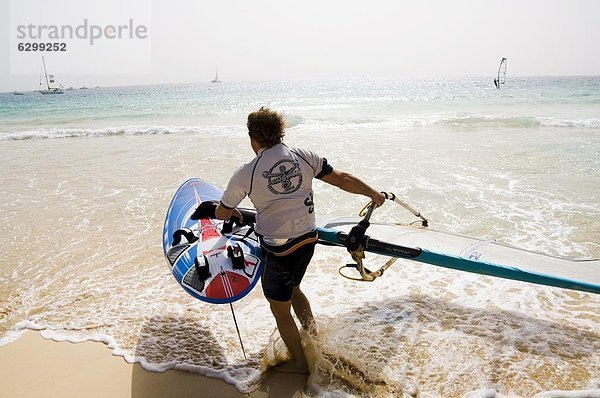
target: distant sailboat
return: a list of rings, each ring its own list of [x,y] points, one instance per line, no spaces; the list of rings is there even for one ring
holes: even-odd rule
[[[44,90],[42,87],[42,75],[40,71],[40,81],[39,92],[42,94],[64,94],[64,91],[62,87],[63,86],[55,87],[50,86],[50,83],[55,83],[54,75],[48,75],[46,69],[44,57],[42,56],[43,73],[45,78],[46,87]]]
[[[500,84],[505,84],[506,80],[507,62],[507,58],[502,58],[499,66],[498,71],[497,78],[493,80],[496,87],[496,88],[500,88]]]
[[[216,68],[215,76],[213,80],[211,80],[211,83],[218,83],[221,81],[218,78],[218,69]]]

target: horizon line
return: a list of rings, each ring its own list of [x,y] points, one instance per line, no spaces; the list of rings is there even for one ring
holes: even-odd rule
[[[373,76],[367,77],[350,77],[328,78],[300,78],[278,79],[252,80],[235,79],[229,80],[220,80],[219,84],[231,82],[234,83],[263,83],[276,82],[280,83],[287,82],[316,82],[329,81],[333,82],[338,81],[355,81],[360,80],[367,81],[390,80],[388,81],[417,80],[435,80],[472,79],[483,79],[489,77],[486,75],[454,75],[450,76],[418,76],[396,77],[377,77]],[[153,83],[146,83],[122,85],[110,85],[85,87],[88,89],[109,88],[120,88],[152,86],[183,85],[193,85],[216,84],[208,80],[204,81],[187,81],[175,82]],[[587,78],[600,77],[600,74],[564,75],[552,75],[514,75],[509,79],[538,78]],[[20,92],[37,92],[40,90],[34,89],[22,90],[17,89],[6,91],[0,91],[1,94]],[[68,88],[73,87],[73,91],[81,89],[80,87],[69,86]]]

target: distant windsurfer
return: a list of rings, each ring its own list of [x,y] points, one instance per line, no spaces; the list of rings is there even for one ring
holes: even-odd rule
[[[250,144],[256,156],[252,161],[240,167],[232,176],[219,204],[214,203],[214,213],[217,219],[241,218],[241,213],[235,208],[248,195],[257,210],[255,230],[260,239],[262,249],[265,256],[265,270],[262,276],[262,288],[275,318],[278,330],[292,357],[292,361],[279,367],[279,371],[308,374],[309,368],[302,346],[299,330],[291,314],[292,307],[304,330],[316,334],[314,319],[309,301],[299,287],[313,254],[317,239],[312,186],[313,179],[317,178],[348,192],[367,196],[379,206],[385,201],[384,196],[353,175],[334,169],[326,159],[307,149],[291,148],[283,143],[285,120],[281,114],[264,107],[248,116],[247,124]]]
[[[497,89],[499,89],[501,84],[505,84],[506,78],[507,62],[507,58],[502,58],[499,66],[498,71],[497,78],[494,79],[494,83]]]

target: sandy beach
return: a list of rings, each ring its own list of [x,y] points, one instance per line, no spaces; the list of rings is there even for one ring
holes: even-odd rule
[[[248,394],[243,394],[224,381],[180,370],[169,370],[163,373],[146,371],[138,364],[129,364],[122,357],[114,356],[105,344],[96,342],[73,343],[67,342],[55,342],[44,339],[38,332],[28,331],[15,341],[0,347],[0,373],[2,377],[0,397],[12,398],[27,397],[59,397],[64,398],[85,396],[90,398],[99,397],[143,397],[148,398],[171,397],[249,397],[254,398],[277,397],[300,397],[304,381],[302,376],[267,372],[258,389]]]

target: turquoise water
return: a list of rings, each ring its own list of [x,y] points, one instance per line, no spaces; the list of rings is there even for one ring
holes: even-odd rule
[[[347,126],[372,128],[392,126],[403,128],[438,125],[465,128],[499,127],[536,128],[567,127],[589,129],[600,129],[600,77],[571,77],[567,78],[514,78],[498,91],[488,79],[340,81],[250,83],[246,82],[225,82],[218,84],[167,85],[105,88],[66,91],[64,95],[44,96],[35,92],[28,92],[22,96],[15,96],[10,93],[0,94],[0,139],[92,135],[169,133],[201,130],[207,126],[222,127],[243,121],[248,112],[264,105],[285,110],[292,126],[301,123],[322,124],[325,128],[337,124]],[[143,131],[127,128],[132,126],[146,126]]]
[[[179,368],[223,379],[246,392],[261,378],[261,363],[271,365],[286,354],[259,286],[234,306],[249,360],[243,359],[228,307],[203,304],[184,293],[166,269],[161,246],[161,233],[166,209],[178,185],[192,177],[201,177],[223,188],[237,167],[253,158],[245,128],[247,113],[265,105],[286,113],[288,125],[285,142],[315,150],[336,168],[354,173],[378,189],[395,192],[430,219],[430,228],[499,242],[561,256],[600,258],[600,77],[512,78],[498,91],[491,79],[308,81],[256,83],[234,82],[73,90],[57,96],[0,94],[0,315],[0,344],[9,343],[27,329],[41,330],[44,337],[74,341],[91,340],[107,342],[114,353],[153,370]],[[312,304],[321,338],[313,344],[318,370],[307,385],[312,396],[401,396],[403,392],[424,397],[528,397],[555,390],[577,391],[570,396],[584,397],[600,395],[600,297],[466,273],[400,260],[374,283],[357,283],[341,278],[336,270],[351,259],[344,250],[319,246],[302,285]],[[318,218],[355,215],[366,200],[316,181],[315,210]],[[374,220],[409,222],[411,216],[391,202],[375,212]],[[387,259],[369,255],[367,265],[375,269]]]

